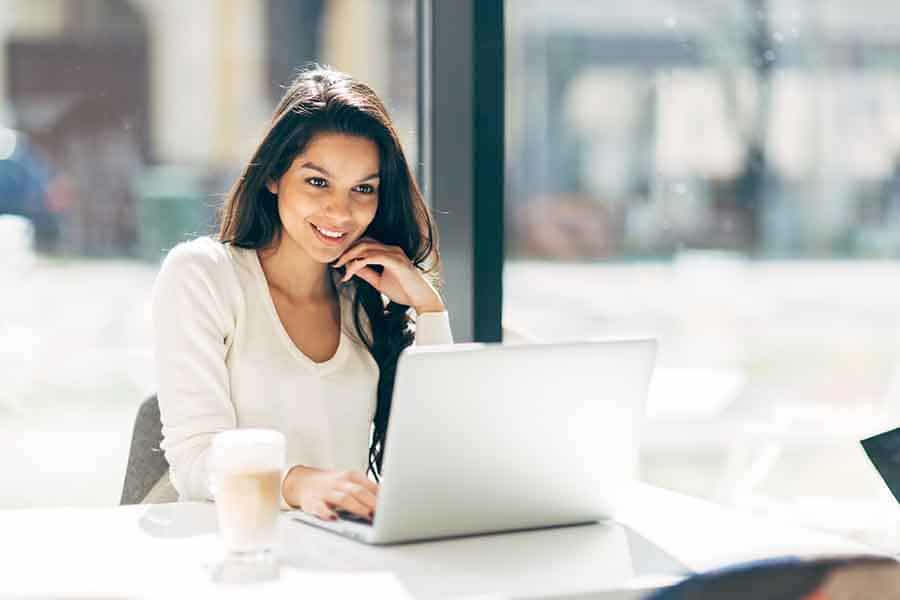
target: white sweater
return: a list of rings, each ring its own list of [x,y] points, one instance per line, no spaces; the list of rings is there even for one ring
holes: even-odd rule
[[[229,246],[206,237],[175,246],[164,260],[153,290],[152,309],[159,400],[164,438],[162,446],[170,466],[170,479],[182,500],[210,499],[206,455],[213,435],[231,428],[263,427],[276,429],[285,434],[287,467],[297,464],[326,469],[349,469],[365,472],[368,464],[368,450],[379,372],[376,362],[356,335],[348,285],[341,291],[341,335],[336,355],[320,364],[304,355],[290,339],[278,316],[256,251]],[[416,345],[452,343],[448,314],[444,312],[419,315],[416,320]]]

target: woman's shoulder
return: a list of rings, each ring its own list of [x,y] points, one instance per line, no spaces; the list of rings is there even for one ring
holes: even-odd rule
[[[192,302],[218,307],[224,313],[236,311],[240,304],[242,294],[240,284],[236,275],[236,261],[240,260],[240,255],[236,254],[229,245],[209,237],[200,237],[195,239],[178,244],[169,251],[162,263],[154,285],[154,304],[162,306],[175,305],[189,297]]]
[[[234,259],[225,244],[208,236],[204,236],[180,243],[171,249],[167,254],[163,262],[163,266],[175,266],[184,267],[193,266],[201,268],[214,268],[230,262]]]
[[[192,281],[198,283],[205,281],[218,291],[229,295],[237,292],[240,285],[236,274],[248,251],[219,241],[211,237],[205,236],[180,243],[168,252],[160,268],[158,281]]]
[[[251,259],[250,255],[254,250],[237,247],[208,236],[204,236],[180,243],[171,249],[166,256],[161,267],[161,272],[184,271],[199,273],[218,279],[232,279],[238,271],[246,269]]]

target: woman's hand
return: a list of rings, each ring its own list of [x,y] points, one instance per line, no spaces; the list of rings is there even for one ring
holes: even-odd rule
[[[346,265],[346,271],[342,281],[347,282],[355,275],[366,281],[394,302],[414,308],[418,314],[429,312],[441,312],[445,310],[441,297],[428,281],[422,272],[412,264],[401,248],[386,245],[369,238],[361,238],[354,246],[349,249],[332,265],[336,268]],[[383,267],[383,272],[379,273],[369,265],[379,265]]]
[[[337,511],[347,511],[366,519],[373,519],[378,493],[378,485],[367,478],[364,474],[354,471],[337,471],[321,470],[298,465],[290,469],[284,481],[282,492],[288,504],[299,508],[306,512],[314,514],[324,520],[337,520]]]

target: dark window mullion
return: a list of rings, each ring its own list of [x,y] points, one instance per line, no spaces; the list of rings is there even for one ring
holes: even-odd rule
[[[429,163],[420,172],[440,232],[445,292],[456,341],[501,342],[503,243],[504,136],[504,55],[503,0],[456,0],[452,2],[420,0],[420,64],[424,72],[420,74],[420,138],[427,147],[421,156]]]

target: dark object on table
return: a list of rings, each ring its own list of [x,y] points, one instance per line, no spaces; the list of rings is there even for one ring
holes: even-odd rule
[[[866,453],[887,485],[894,497],[900,502],[900,427],[862,440],[861,443]]]

